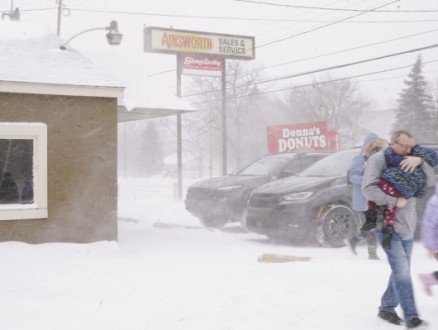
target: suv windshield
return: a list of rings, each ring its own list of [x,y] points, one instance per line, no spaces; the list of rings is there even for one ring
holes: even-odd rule
[[[260,159],[253,163],[233,173],[232,175],[241,175],[256,176],[260,176],[275,175],[281,171],[289,162],[290,157],[277,156],[279,157],[269,157]]]
[[[357,149],[352,149],[335,153],[326,157],[315,163],[298,174],[298,176],[303,177],[335,177],[347,175],[347,173],[351,165],[352,160],[355,156],[359,154],[360,150],[359,148],[355,148]]]

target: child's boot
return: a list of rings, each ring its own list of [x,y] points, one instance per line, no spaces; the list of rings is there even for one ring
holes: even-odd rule
[[[376,228],[377,220],[377,213],[376,209],[370,209],[366,211],[365,212],[365,222],[361,228],[361,231],[365,232],[369,232],[375,229]]]

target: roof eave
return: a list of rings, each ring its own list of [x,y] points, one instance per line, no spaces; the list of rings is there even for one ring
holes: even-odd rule
[[[120,86],[95,86],[73,85],[54,84],[46,83],[17,82],[9,81],[0,81],[0,92],[12,93],[35,94],[55,95],[72,96],[97,97],[117,98],[122,96],[123,94],[124,87]]]
[[[118,104],[118,122],[124,122],[141,120],[157,118],[176,115],[180,115],[198,111],[199,110],[175,109],[163,108],[151,107],[149,108],[137,107],[131,110],[129,110],[123,105]]]

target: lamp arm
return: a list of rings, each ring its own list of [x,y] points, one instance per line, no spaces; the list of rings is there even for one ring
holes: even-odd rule
[[[66,47],[69,42],[80,35],[81,35],[88,32],[98,30],[110,30],[110,28],[108,27],[102,27],[98,28],[92,28],[84,30],[74,35],[67,40],[64,44],[59,47],[62,50],[66,50]]]

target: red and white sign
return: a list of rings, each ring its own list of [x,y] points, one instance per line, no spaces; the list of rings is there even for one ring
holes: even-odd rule
[[[182,74],[191,75],[213,76],[220,77],[222,68],[221,63],[223,62],[219,59],[209,58],[205,57],[183,56],[182,63]]]
[[[313,122],[293,124],[288,124],[272,126],[267,126],[267,131],[268,149],[269,153],[294,152],[324,152],[339,151],[339,143],[338,136],[336,131],[329,131],[325,121],[321,121],[319,122]]]

